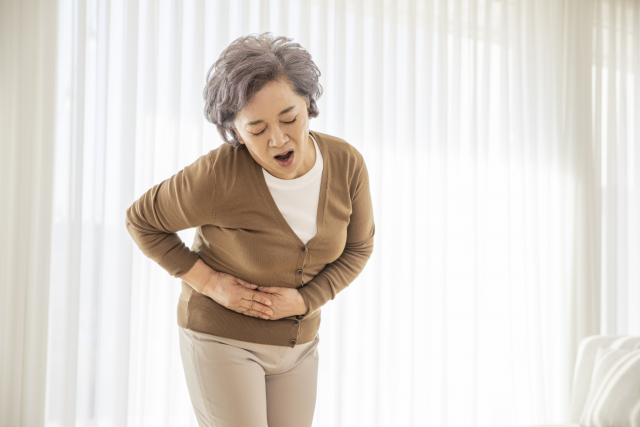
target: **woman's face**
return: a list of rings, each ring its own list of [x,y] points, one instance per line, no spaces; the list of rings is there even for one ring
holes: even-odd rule
[[[279,81],[270,81],[258,92],[251,99],[237,115],[234,121],[234,130],[241,144],[245,144],[253,159],[274,177],[281,179],[295,179],[307,173],[315,163],[315,147],[308,133],[308,109],[309,103],[304,98],[293,91],[288,83]],[[294,150],[288,165],[282,165],[276,161],[275,156],[289,150]]]

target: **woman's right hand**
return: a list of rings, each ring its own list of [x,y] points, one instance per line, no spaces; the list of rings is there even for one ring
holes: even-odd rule
[[[247,282],[232,275],[219,271],[215,271],[209,278],[202,292],[204,294],[223,306],[239,313],[258,318],[268,319],[273,312],[268,306],[271,302],[266,294],[257,290],[258,285]]]

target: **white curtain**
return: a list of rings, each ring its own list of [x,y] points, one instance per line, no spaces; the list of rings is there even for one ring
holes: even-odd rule
[[[601,272],[594,268],[592,273],[601,275],[602,293],[601,332],[608,335],[621,334],[640,335],[640,2],[636,1],[605,3],[597,9],[594,19],[593,72],[593,98],[592,109],[595,120],[592,130],[596,147],[593,174],[595,187],[592,191],[590,210],[601,214],[601,234],[591,238],[598,241],[596,248],[601,247],[602,255]]]
[[[0,0],[0,426],[40,426],[44,424],[45,414],[47,367],[48,307],[51,282],[49,268],[51,258],[52,234],[53,160],[56,122],[55,85],[57,54],[57,3],[53,1],[32,0],[16,1]]]
[[[640,3],[632,0],[269,0],[153,1],[1,1],[0,201],[0,264],[0,426],[197,426],[179,358],[176,312],[180,283],[140,253],[125,230],[125,209],[146,190],[222,143],[213,125],[204,120],[202,93],[206,72],[229,42],[242,35],[267,31],[291,37],[309,50],[322,72],[323,95],[310,128],[344,138],[363,153],[368,166],[377,232],[373,256],[357,280],[322,310],[318,397],[313,427],[387,426],[484,427],[566,422],[575,355],[579,339],[592,334],[640,334],[640,131],[635,124],[640,122]],[[190,245],[195,230],[183,230],[180,235]]]

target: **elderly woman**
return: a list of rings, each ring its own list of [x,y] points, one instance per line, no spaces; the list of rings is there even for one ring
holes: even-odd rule
[[[141,251],[173,276],[182,279],[177,311],[181,356],[190,397],[200,426],[298,427],[311,425],[315,408],[317,383],[319,330],[322,306],[344,289],[360,274],[372,253],[375,230],[367,169],[362,154],[345,140],[309,129],[309,120],[319,114],[316,102],[323,90],[318,81],[320,72],[307,51],[287,37],[274,37],[268,33],[238,38],[228,46],[209,71],[204,93],[206,118],[215,125],[226,143],[207,153],[174,175],[151,188],[126,210],[126,228]],[[194,243],[188,249],[175,232],[197,226]]]

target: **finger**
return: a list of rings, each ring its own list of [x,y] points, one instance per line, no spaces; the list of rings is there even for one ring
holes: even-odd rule
[[[258,285],[258,290],[260,290],[262,292],[267,292],[267,293],[271,291],[271,287],[259,286]]]
[[[270,315],[268,314],[263,313],[253,310],[250,311],[253,312],[257,315],[255,316],[264,319],[269,319]]]
[[[256,317],[267,320],[271,317],[268,315],[263,313],[255,312],[256,313]]]
[[[258,300],[250,300],[248,301],[247,302],[247,306],[248,310],[250,310],[269,315],[273,314],[273,310],[265,305],[261,304]]]
[[[252,309],[247,309],[244,311],[238,311],[239,313],[247,315],[253,317],[264,319],[269,319],[269,315],[265,313]]]
[[[258,285],[244,281],[244,280],[237,278],[237,281],[243,286],[253,289],[255,289]]]
[[[243,298],[248,300],[251,301],[255,301],[265,305],[272,305],[272,301],[267,297],[264,296],[259,293],[253,292],[252,291],[249,295],[247,292]]]

